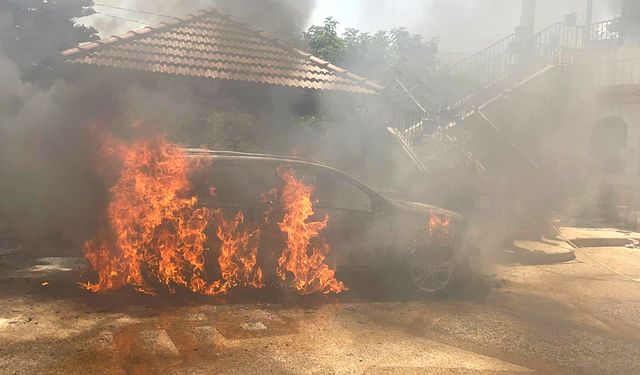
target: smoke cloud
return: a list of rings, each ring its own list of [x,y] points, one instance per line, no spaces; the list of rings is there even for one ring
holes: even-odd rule
[[[96,177],[91,161],[95,149],[90,126],[96,124],[111,131],[127,131],[120,128],[140,119],[178,125],[186,118],[199,115],[196,109],[204,107],[199,98],[186,89],[169,81],[164,83],[131,84],[123,87],[105,80],[100,76],[91,76],[80,86],[61,80],[53,82],[45,88],[23,81],[18,68],[3,52],[4,46],[0,46],[0,163],[0,218],[12,223],[16,232],[23,238],[44,238],[50,234],[77,245],[88,238],[97,217],[104,189]],[[360,0],[361,20],[372,30],[406,25],[412,32],[441,37],[444,49],[475,51],[511,32],[519,20],[519,2],[511,0],[392,1],[366,2]],[[228,0],[157,2],[124,0],[108,2],[114,6],[144,10],[155,13],[179,16],[205,8],[216,7],[255,28],[284,33],[297,33],[306,26],[316,4],[310,0]],[[254,106],[260,110],[257,122],[271,131],[272,126],[288,127],[299,97],[283,98],[282,91],[245,98],[246,102],[263,100]],[[551,6],[553,0],[539,0],[538,26],[561,20],[563,15],[574,10],[582,11],[583,1],[573,0]],[[359,118],[361,114],[344,112],[335,115],[341,125],[359,123],[350,133],[337,138],[345,139],[346,147],[335,147],[326,154],[336,153],[332,150],[353,148],[371,124]],[[123,32],[140,26],[117,19],[104,18],[99,13],[88,20],[105,35]],[[111,8],[110,13],[152,24],[165,20],[165,18],[127,12],[120,13]],[[316,104],[320,113],[339,112],[339,99],[326,99]],[[0,14],[0,31],[15,27],[9,18]],[[594,16],[596,20],[615,11],[613,7]],[[264,103],[265,97],[271,99],[276,104]]]
[[[0,218],[10,223],[16,233],[23,238],[43,237],[53,233],[59,239],[67,234],[72,235],[70,228],[76,227],[78,233],[82,233],[86,215],[78,215],[92,202],[90,189],[83,177],[85,170],[82,162],[86,159],[86,141],[84,130],[73,125],[73,121],[67,122],[65,108],[71,108],[73,104],[67,101],[78,93],[64,82],[57,82],[45,90],[33,85],[21,82],[18,67],[4,57],[0,57],[0,84],[5,95],[0,98],[0,170]]]
[[[315,8],[316,0],[203,0],[157,1],[153,2],[142,0],[104,0],[99,3],[115,8],[96,6],[98,13],[90,17],[83,18],[81,22],[95,27],[103,37],[123,33],[143,26],[131,21],[138,21],[151,26],[163,21],[167,21],[168,17],[156,16],[149,14],[132,12],[114,8],[132,9],[174,17],[182,17],[187,14],[211,8],[215,8],[241,22],[246,23],[257,29],[287,34],[297,34],[305,28]]]
[[[188,89],[178,82],[163,80],[146,80],[142,83],[112,82],[99,72],[84,74],[77,68],[62,69],[63,76],[53,81],[36,84],[25,80],[20,69],[7,55],[6,46],[0,44],[0,155],[0,221],[8,222],[14,235],[24,243],[45,241],[47,246],[66,245],[70,251],[77,252],[82,242],[88,238],[99,217],[106,189],[93,163],[98,145],[95,135],[110,132],[126,136],[136,132],[144,132],[150,129],[132,129],[130,125],[140,120],[155,124],[154,132],[175,133],[181,124],[196,121],[201,114],[197,109],[208,107]],[[313,1],[219,1],[154,2],[149,11],[177,16],[218,5],[225,12],[238,15],[239,20],[255,26],[285,32],[302,29],[313,9]],[[95,18],[95,26],[115,29],[123,26],[125,30],[136,28],[125,22],[103,23],[104,19]],[[16,25],[7,15],[0,15],[0,30],[12,30]],[[111,2],[116,6],[142,8],[138,1]]]

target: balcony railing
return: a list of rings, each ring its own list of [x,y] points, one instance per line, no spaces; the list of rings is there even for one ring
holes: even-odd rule
[[[465,77],[481,87],[490,86],[516,74],[525,74],[529,72],[539,70],[543,65],[571,63],[572,51],[583,48],[585,44],[584,27],[557,23],[538,32],[534,35],[530,53],[526,55],[526,46],[521,42],[518,34],[512,34],[463,61],[450,68],[451,74]],[[523,65],[531,65],[529,69]]]
[[[617,22],[614,18],[614,20],[609,20],[597,23],[591,25],[589,36],[590,41],[603,41],[620,39],[620,32],[616,29]]]

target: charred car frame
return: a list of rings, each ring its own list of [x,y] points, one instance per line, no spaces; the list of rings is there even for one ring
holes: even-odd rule
[[[287,157],[259,154],[213,151],[202,149],[184,149],[190,159],[205,166],[194,178],[194,187],[203,205],[207,205],[207,188],[215,185],[215,206],[232,215],[240,209],[248,221],[263,221],[266,211],[276,220],[266,220],[275,226],[280,213],[275,203],[282,190],[282,170],[291,171],[300,179],[313,187],[314,215],[311,220],[329,216],[329,224],[321,235],[333,248],[327,261],[337,266],[338,274],[356,271],[376,271],[399,276],[393,280],[419,293],[432,294],[445,290],[452,284],[461,261],[464,245],[465,220],[459,214],[437,207],[420,203],[388,199],[363,183],[335,169],[318,163]],[[277,252],[261,249],[258,259],[259,263],[273,262]],[[275,237],[262,242],[261,247],[280,249],[284,246],[281,239]]]

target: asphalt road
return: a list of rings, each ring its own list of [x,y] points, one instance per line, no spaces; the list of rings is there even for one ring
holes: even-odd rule
[[[7,374],[446,374],[640,374],[640,285],[618,278],[578,253],[578,260],[569,263],[541,266],[501,265],[483,269],[494,276],[469,278],[456,294],[429,300],[421,300],[353,291],[337,298],[281,296],[239,298],[224,304],[181,296],[166,298],[139,297],[125,292],[106,296],[90,295],[77,289],[77,265],[73,259],[46,259],[37,261],[13,256],[0,257],[0,374]],[[621,248],[595,248],[586,250],[598,259],[633,277],[640,278],[640,250]]]

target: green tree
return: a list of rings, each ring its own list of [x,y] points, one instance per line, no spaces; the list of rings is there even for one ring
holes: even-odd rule
[[[433,76],[434,69],[437,67],[438,39],[433,39],[425,42],[420,35],[412,35],[404,28],[398,28],[391,30],[388,34],[391,59],[390,65],[397,75],[402,76],[407,76],[417,80],[425,80]]]
[[[333,62],[341,60],[345,52],[345,42],[339,35],[337,31],[338,22],[331,17],[325,19],[324,25],[318,26],[311,26],[303,35],[306,41],[308,41],[312,53],[318,57]]]
[[[412,34],[406,28],[396,28],[389,31],[382,31],[372,34],[350,28],[340,35],[337,31],[338,22],[330,17],[325,20],[324,25],[317,26],[311,26],[304,36],[309,46],[311,53],[358,73],[386,84],[391,82],[398,77],[407,77],[414,81],[426,81],[430,79],[438,63],[438,39],[433,39],[426,42],[421,36]]]

